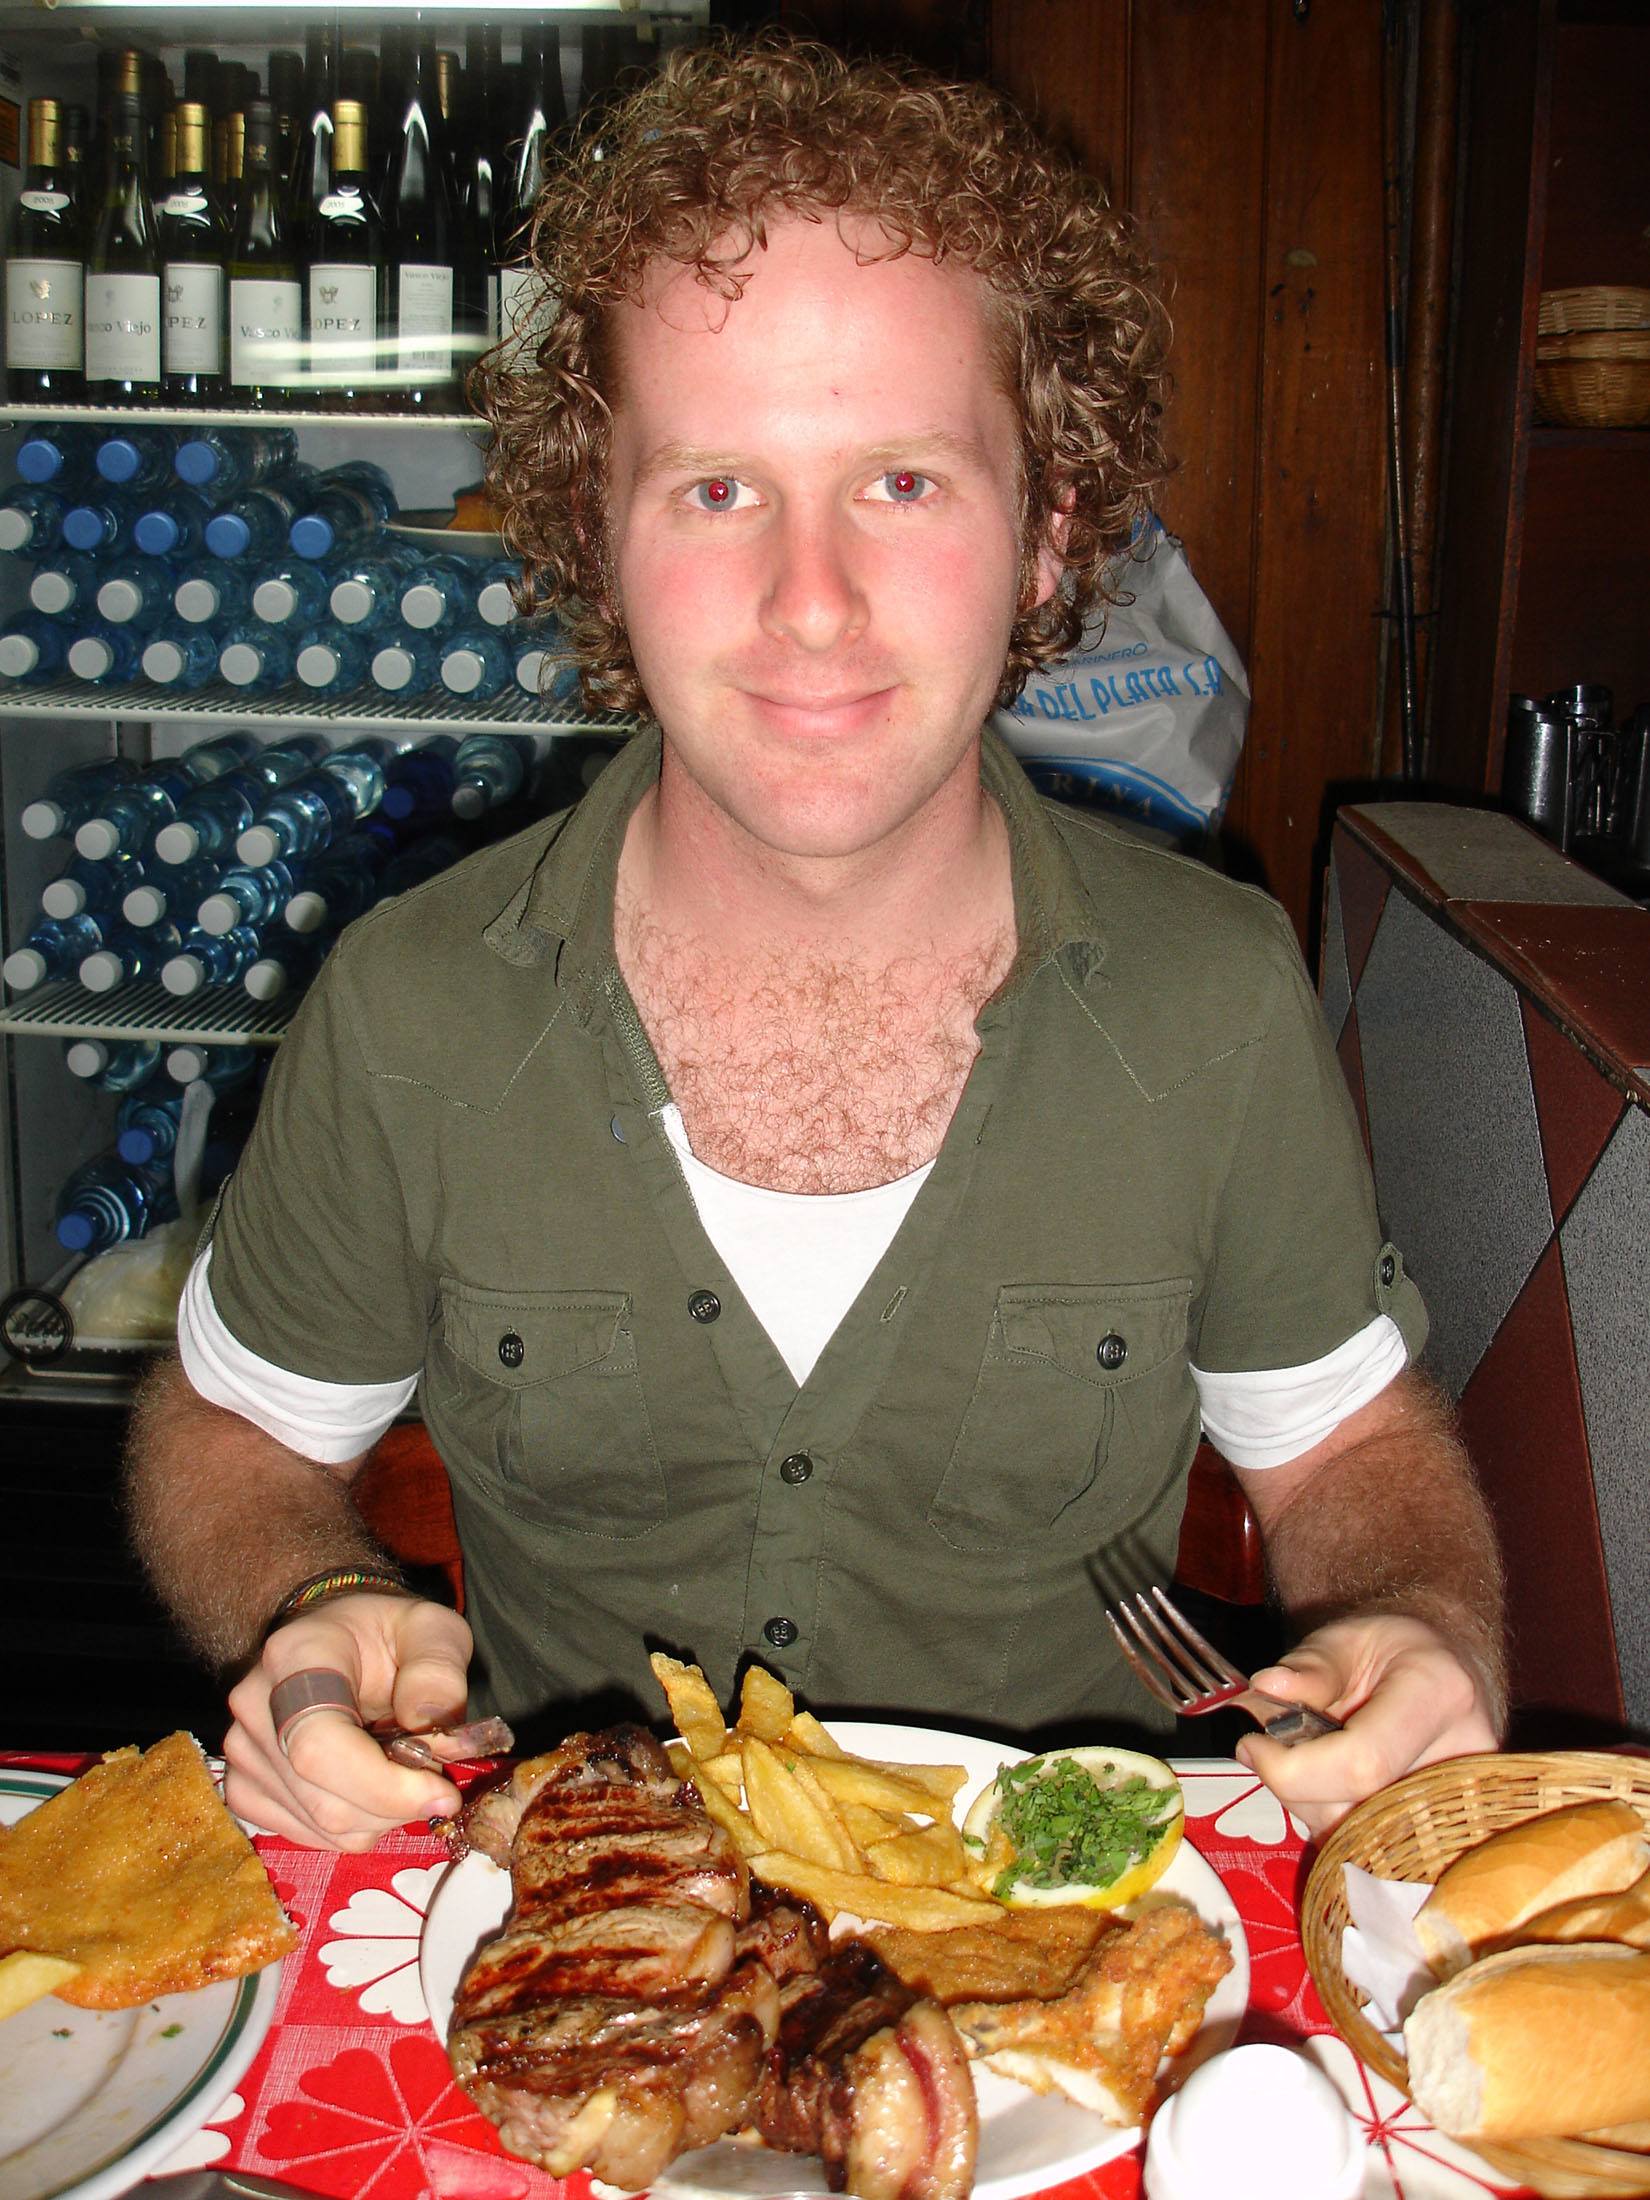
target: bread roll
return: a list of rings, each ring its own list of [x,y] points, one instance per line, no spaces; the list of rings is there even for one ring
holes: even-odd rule
[[[1509,1940],[1529,1917],[1572,1898],[1624,1891],[1650,1867],[1650,1840],[1637,1809],[1622,1800],[1602,1800],[1553,1810],[1506,1828],[1474,1846],[1447,1868],[1415,1918],[1415,1929],[1434,1975],[1445,1979],[1466,1966],[1493,1941]]]
[[[1619,1894],[1578,1897],[1541,1911],[1516,1928],[1515,1943],[1617,1942],[1650,1951],[1650,1869]]]
[[[1454,2136],[1495,2140],[1575,2134],[1650,2118],[1650,1954],[1610,1943],[1512,1949],[1483,1959],[1421,1997],[1403,2027],[1412,2098],[1434,2126]]]

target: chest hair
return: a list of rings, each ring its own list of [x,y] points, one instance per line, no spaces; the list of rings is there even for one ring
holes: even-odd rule
[[[616,927],[620,967],[681,1114],[694,1155],[724,1175],[779,1191],[818,1194],[858,1190],[893,1181],[934,1158],[979,1049],[973,1019],[1007,974],[1016,946],[1011,923],[952,953],[933,948],[875,965],[813,953],[729,959],[701,942],[673,936],[620,903]]]

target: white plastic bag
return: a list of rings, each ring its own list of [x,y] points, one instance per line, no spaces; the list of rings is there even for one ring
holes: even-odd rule
[[[1190,568],[1181,544],[1154,520],[1150,553],[1128,560],[1117,579],[1127,601],[1112,607],[1086,631],[1078,653],[1030,675],[1018,699],[992,720],[1043,793],[1105,807],[1194,845],[1218,826],[1235,774],[1247,720],[1250,693],[1245,668]]]

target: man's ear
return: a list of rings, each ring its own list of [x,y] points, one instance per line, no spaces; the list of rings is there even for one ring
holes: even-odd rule
[[[1076,493],[1069,484],[1057,494],[1054,506],[1048,514],[1035,557],[1035,587],[1029,608],[1035,608],[1050,600],[1058,588],[1065,568],[1065,550]]]

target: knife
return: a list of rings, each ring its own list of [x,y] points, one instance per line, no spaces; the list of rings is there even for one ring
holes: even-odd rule
[[[157,2200],[321,2200],[321,2196],[296,2185],[233,2169],[209,2169],[201,2171],[167,2174],[152,2178],[136,2189],[143,2195],[153,2194]]]

